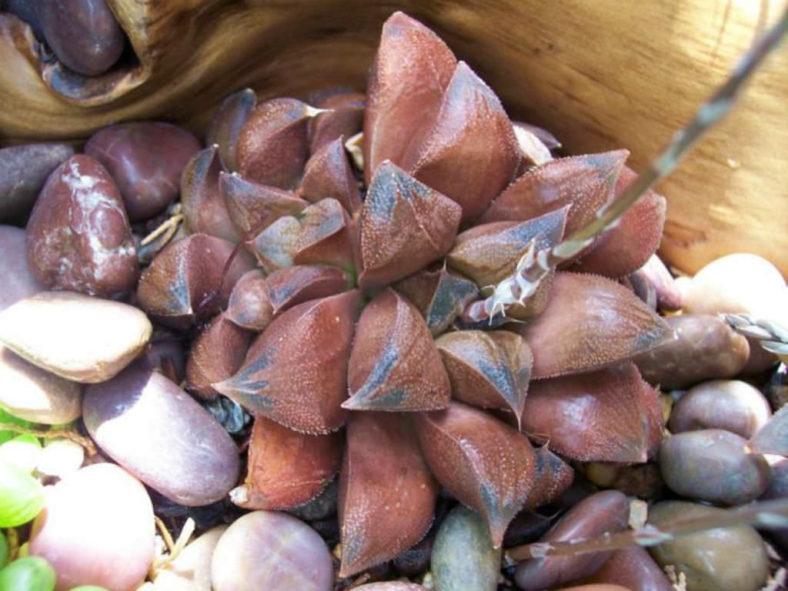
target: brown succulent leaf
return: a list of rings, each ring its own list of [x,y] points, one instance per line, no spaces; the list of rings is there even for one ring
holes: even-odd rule
[[[186,366],[186,384],[188,390],[202,398],[215,398],[218,393],[211,384],[230,378],[240,368],[252,339],[253,334],[228,320],[226,315],[222,313],[215,317],[211,322],[197,337],[192,344]]]
[[[278,269],[290,267],[294,264],[293,258],[302,229],[299,219],[289,215],[278,219],[259,233],[256,237],[246,243],[265,272],[270,273]]]
[[[517,334],[506,331],[495,331],[465,330],[447,333],[439,337],[435,343],[439,350],[451,383],[453,398],[474,406],[485,408],[502,408],[511,410],[520,422],[525,402],[533,357],[527,343]]]
[[[447,256],[448,265],[474,280],[479,287],[494,285],[513,273],[519,260],[532,244],[539,250],[551,247],[559,242],[563,236],[569,207],[562,207],[544,215],[522,222],[509,221],[488,223],[474,227],[459,234]]]
[[[753,452],[758,453],[779,454],[777,455],[788,456],[788,406],[782,406],[755,435],[749,442],[749,447]]]
[[[554,277],[549,301],[543,312],[527,324],[518,326],[517,330],[528,342],[534,353],[533,378],[537,379],[588,371],[627,359],[653,348],[671,338],[673,333],[668,324],[628,289],[609,279],[592,275],[558,272]]]
[[[324,434],[338,430],[345,422],[348,413],[340,407],[347,394],[347,364],[360,295],[356,290],[300,304],[277,317],[253,343],[240,370],[231,378],[213,386],[216,390],[234,400],[256,415],[263,415],[290,429],[303,433]]]
[[[310,149],[312,154],[316,153],[326,144],[335,140],[340,137],[349,138],[361,131],[363,122],[366,95],[358,93],[343,91],[317,100],[312,104],[327,111],[316,116],[311,122],[309,131],[310,141]]]
[[[430,263],[439,259],[449,250],[456,235],[461,215],[461,207],[450,199],[418,181],[387,160],[379,166],[370,185],[360,212],[359,223],[359,252],[361,267],[360,284],[365,290],[381,287],[416,272]]]
[[[523,417],[523,431],[534,439],[548,441],[552,450],[574,460],[625,463],[643,463],[655,451],[661,441],[662,409],[655,390],[642,380],[634,364],[628,362],[621,365],[589,373],[559,377],[531,383]]]
[[[336,199],[324,199],[311,205],[295,216],[286,216],[279,219],[259,233],[250,243],[253,252],[261,265],[268,273],[297,264],[325,264],[334,265],[351,272],[354,272],[354,254],[351,233],[351,221],[347,213]]]
[[[592,273],[617,278],[630,274],[642,267],[656,251],[661,241],[666,212],[666,199],[650,189],[625,213],[618,225],[601,236],[592,248],[576,265],[570,266],[573,271]],[[616,198],[621,195],[628,185],[637,177],[637,173],[624,165],[616,184]]]
[[[468,304],[477,298],[479,292],[476,284],[457,273],[449,272],[444,266],[436,271],[423,270],[398,282],[393,286],[397,291],[409,299],[420,311],[424,317],[428,327],[433,336],[437,336],[447,330],[459,316]]]
[[[300,223],[301,229],[292,258],[294,264],[323,264],[334,265],[352,273],[355,272],[354,252],[351,220],[347,212],[336,199],[326,198],[306,208],[298,218]]]
[[[332,479],[338,470],[341,460],[342,438],[339,433],[324,435],[309,435],[290,430],[262,416],[255,417],[249,444],[249,455],[247,473],[244,483],[229,494],[233,503],[246,509],[279,510],[290,509],[307,502],[319,494]]]
[[[495,93],[480,79],[466,63],[461,61],[457,65],[445,93],[433,127],[424,140],[416,162],[410,169],[406,158],[402,165],[417,179],[462,205],[462,222],[466,223],[478,217],[498,194],[505,189],[514,176],[521,158],[517,141],[510,121]]]
[[[548,449],[548,445],[544,445],[535,449],[536,457],[536,474],[533,488],[527,499],[526,508],[533,509],[548,504],[560,496],[572,483],[574,479],[574,470],[568,463]]]
[[[233,287],[242,275],[253,268],[251,260],[241,253],[235,256],[227,271],[225,267],[233,253],[234,245],[226,240],[203,234],[193,234],[171,243],[155,257],[152,263],[143,273],[139,283],[137,293],[139,306],[154,319],[167,326],[179,330],[184,330],[215,315],[226,305]]]
[[[481,217],[479,223],[528,220],[567,205],[572,205],[568,213],[565,231],[568,236],[593,219],[599,209],[614,198],[616,180],[629,153],[626,149],[607,152],[561,158],[530,169],[507,188]]]
[[[389,288],[377,295],[365,308],[358,321],[349,363],[348,382],[350,397],[341,405],[348,410],[398,411],[422,411],[446,408],[449,402],[451,391],[450,382],[430,333],[417,309],[410,302]]]
[[[420,541],[427,532],[432,521],[439,486],[432,476],[422,456],[411,426],[405,416],[388,413],[354,413],[347,424],[347,443],[341,471],[338,506],[342,548],[342,559],[339,576],[346,577],[393,558]]]
[[[321,112],[296,99],[290,98],[276,98],[257,104],[252,110],[240,131],[237,142],[237,157],[239,171],[243,177],[254,182],[284,189],[291,189],[297,185],[309,153],[308,126],[310,119]]]
[[[533,244],[537,249],[548,248],[561,240],[569,206],[566,206],[534,219],[523,222],[494,222],[474,227],[460,234],[447,258],[448,265],[468,275],[482,288],[492,286],[513,273],[519,260]],[[552,270],[542,281],[530,298],[523,304],[514,304],[508,308],[507,315],[513,318],[525,320],[542,312],[546,306],[549,299],[553,275]]]
[[[211,119],[206,132],[206,144],[210,146],[216,144],[223,165],[230,171],[238,171],[237,150],[238,139],[242,128],[249,116],[257,101],[255,93],[251,88],[245,88],[226,97]]]
[[[388,159],[404,168],[406,158],[416,158],[423,138],[429,131],[440,109],[442,97],[453,75],[457,62],[452,52],[436,34],[422,24],[401,12],[395,12],[383,25],[378,49],[368,83],[367,106],[364,117],[364,145],[365,181],[367,185],[381,163]]]
[[[235,284],[230,295],[227,309],[225,313],[226,319],[239,327],[253,331],[261,331],[266,328],[272,319],[274,314],[273,306],[270,300],[265,275],[258,269],[254,269],[245,273]]]
[[[219,174],[219,186],[224,198],[229,215],[233,223],[244,236],[261,231],[283,216],[297,214],[310,204],[306,201],[298,197],[294,193],[273,187],[258,184],[244,179],[236,173],[230,174],[223,172]]]
[[[495,547],[500,547],[507,525],[523,507],[533,485],[536,474],[536,457],[528,440],[516,430],[481,410],[453,401],[446,410],[416,415],[417,432],[422,452],[432,472],[441,484],[462,503],[476,511],[487,521]]]
[[[222,168],[217,146],[213,145],[198,152],[186,165],[182,173],[180,194],[186,228],[191,233],[204,233],[237,243],[240,237],[229,215],[224,197],[219,187],[219,178]]]
[[[347,272],[335,267],[316,265],[296,265],[291,267],[276,270],[267,277],[265,281],[267,296],[273,311],[274,315],[303,302],[333,295],[346,291],[352,287],[352,281]]]
[[[339,136],[335,140],[326,143],[317,151],[307,161],[299,193],[301,197],[311,202],[315,202],[328,197],[338,200],[347,211],[352,214],[361,207],[361,199],[358,185],[351,169],[344,147],[344,136]]]

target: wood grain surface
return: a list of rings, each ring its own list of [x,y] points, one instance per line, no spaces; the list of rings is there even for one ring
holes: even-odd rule
[[[786,0],[561,0],[441,1],[319,0],[108,0],[139,57],[92,81],[67,73],[50,59],[42,62],[29,29],[11,15],[0,15],[0,145],[40,139],[65,138],[79,143],[98,127],[126,119],[168,119],[200,131],[223,96],[245,86],[253,86],[261,98],[277,95],[305,96],[309,91],[341,83],[363,90],[382,22],[393,10],[402,9],[430,26],[497,91],[512,116],[548,127],[573,153],[628,147],[635,169],[652,157],[690,116],[753,41],[754,36],[785,9]],[[755,252],[773,261],[788,275],[788,49],[783,47],[754,79],[737,110],[692,153],[676,173],[659,187],[669,200],[667,225],[661,252],[672,265],[691,273],[710,260],[731,251]]]

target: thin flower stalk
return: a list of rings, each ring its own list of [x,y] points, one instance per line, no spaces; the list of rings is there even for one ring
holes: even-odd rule
[[[788,10],[780,20],[756,42],[751,50],[743,56],[728,78],[696,113],[688,125],[676,133],[672,141],[658,157],[651,162],[625,190],[621,197],[599,211],[596,218],[555,246],[538,251],[533,245],[520,259],[514,273],[493,287],[493,293],[485,299],[469,304],[463,315],[463,320],[470,322],[492,321],[496,314],[505,315],[508,308],[516,304],[524,304],[536,291],[542,281],[560,264],[573,258],[605,232],[615,227],[633,204],[650,188],[673,171],[681,159],[697,141],[728,114],[745,84],[767,56],[779,46],[788,28]]]

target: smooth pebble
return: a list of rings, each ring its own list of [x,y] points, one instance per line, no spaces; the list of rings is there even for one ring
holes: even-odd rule
[[[330,591],[333,587],[334,576],[331,556],[325,542],[314,530],[294,517],[278,512],[256,511],[238,518],[222,535],[214,551],[211,566],[213,591],[258,591],[262,589],[297,589],[301,591]]]
[[[117,465],[103,463],[88,466],[66,477],[48,491],[44,509],[34,522],[30,540],[29,554],[46,558],[57,572],[57,590],[63,591],[79,585],[98,585],[118,591],[132,591],[143,581],[153,558],[155,528],[152,504],[144,486]]]
[[[95,298],[72,292],[41,292],[22,300],[0,313],[0,342],[31,363],[70,380],[91,383],[105,381],[120,372],[144,349],[152,333],[152,325],[143,312],[127,304]]]

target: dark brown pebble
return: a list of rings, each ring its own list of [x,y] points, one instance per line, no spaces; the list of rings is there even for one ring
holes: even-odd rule
[[[5,0],[2,7],[4,11],[15,15],[30,26],[34,34],[38,40],[43,40],[44,35],[36,8],[37,0]]]
[[[96,76],[102,74],[115,64],[123,51],[125,44],[125,35],[105,0],[48,0],[40,2],[37,12],[46,41],[63,64],[74,72],[88,76]]]
[[[744,366],[749,356],[749,346],[745,337],[736,333],[720,318],[710,315],[685,315],[665,317],[668,324],[675,332],[676,338],[635,357],[634,360],[643,378],[651,384],[659,384],[663,389],[682,388],[709,379],[729,378],[738,374]]]
[[[592,576],[584,580],[585,583],[606,583],[617,584],[631,591],[673,591],[674,589],[667,577],[651,557],[646,550],[638,546],[632,546],[614,552],[608,561]]]
[[[592,538],[608,532],[616,532],[626,529],[629,515],[629,499],[620,492],[611,490],[597,493],[585,499],[565,514],[541,540],[542,542],[569,541],[575,539]],[[548,557],[524,561],[519,564],[516,573],[516,580],[518,587],[527,591],[547,588],[579,579],[592,574],[598,570],[610,556],[612,552],[599,552],[572,556]]]
[[[727,505],[744,504],[757,498],[766,490],[771,478],[771,471],[763,456],[748,453],[745,447],[748,441],[733,433],[717,429],[707,429],[676,434],[664,440],[661,446],[659,456],[661,472],[666,484],[675,492],[689,498]]]
[[[66,144],[28,144],[0,149],[0,222],[22,223],[32,208],[39,193],[50,173],[60,164],[75,153],[73,148]]]
[[[181,174],[189,159],[201,148],[197,138],[189,132],[177,126],[162,122],[133,122],[114,125],[97,131],[85,145],[85,152],[103,164],[113,177],[122,195],[129,218],[133,221],[146,220],[162,212],[179,194]]]
[[[101,164],[89,156],[75,155],[59,165],[48,179],[32,211],[27,228],[27,250],[30,266],[38,281],[48,289],[70,290],[107,298],[122,297],[134,288],[139,275],[139,268],[130,226],[121,197],[112,178]]]
[[[735,433],[746,439],[751,438],[769,419],[771,412],[768,402],[758,389],[747,383],[739,380],[714,380],[699,384],[686,392],[673,407],[668,424],[669,430],[674,433],[704,429],[721,429]]]

